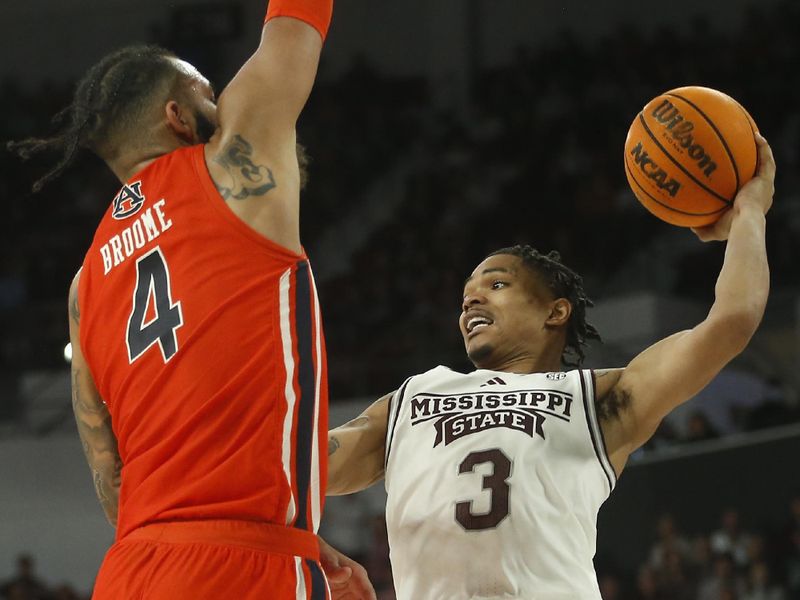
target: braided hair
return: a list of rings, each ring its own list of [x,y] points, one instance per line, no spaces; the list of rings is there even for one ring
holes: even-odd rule
[[[72,163],[81,149],[89,149],[102,158],[113,156],[119,148],[121,134],[130,133],[152,105],[148,102],[158,93],[167,93],[173,89],[182,72],[172,60],[176,55],[156,45],[136,45],[123,48],[106,56],[91,68],[78,83],[71,104],[57,114],[52,121],[61,129],[49,138],[31,138],[6,144],[8,149],[24,160],[43,152],[57,153],[59,157],[55,165],[32,185],[33,192],[39,192],[46,184],[60,176]]]
[[[579,367],[585,358],[584,347],[589,339],[602,341],[597,329],[586,321],[586,308],[595,305],[583,289],[582,278],[562,263],[560,254],[554,250],[544,255],[529,245],[516,245],[492,252],[489,256],[504,254],[512,255],[520,258],[527,267],[532,270],[557,298],[565,298],[571,303],[572,310],[567,327],[566,343],[562,356],[562,361],[566,366]]]

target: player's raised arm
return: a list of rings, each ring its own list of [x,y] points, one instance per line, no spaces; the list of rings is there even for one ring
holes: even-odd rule
[[[745,348],[758,326],[763,315],[769,290],[769,273],[765,244],[765,216],[771,205],[774,188],[775,165],[771,151],[765,139],[758,137],[759,165],[758,174],[743,187],[736,198],[732,209],[717,224],[695,232],[703,241],[728,239],[724,262],[716,284],[714,303],[706,319],[692,329],[677,333],[655,344],[633,359],[624,370],[598,374],[598,398],[612,398],[613,414],[604,420],[603,428],[611,460],[619,473],[629,454],[650,438],[663,418],[674,408],[696,394],[714,378],[724,366]]]
[[[240,70],[220,96],[217,113],[218,131],[206,147],[206,160],[211,176],[221,194],[236,213],[258,231],[274,241],[296,252],[300,252],[299,229],[299,203],[300,175],[296,150],[295,124],[310,94],[317,70],[322,45],[331,19],[333,0],[270,0],[259,48]]]
[[[72,351],[71,369],[72,375],[72,404],[83,449],[91,471],[97,496],[108,520],[112,525],[116,526],[122,462],[118,454],[117,441],[112,429],[109,411],[99,394],[81,350],[79,335],[80,310],[78,303],[78,289],[79,273],[73,281],[69,295],[69,326]]]
[[[365,489],[383,477],[385,466],[385,445],[387,430],[389,402],[393,394],[388,394],[374,403],[358,417],[341,426],[330,431],[328,437],[328,480],[327,495],[342,495],[356,492]]]

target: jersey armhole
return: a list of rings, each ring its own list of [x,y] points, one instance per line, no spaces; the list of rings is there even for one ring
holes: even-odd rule
[[[605,442],[596,411],[596,390],[595,375],[593,370],[578,370],[579,375],[585,413],[591,441],[595,453],[608,482],[610,495],[616,485],[616,474],[609,460]]]
[[[384,464],[385,471],[388,470],[388,466],[391,448],[392,443],[399,415],[405,395],[406,389],[408,384],[412,378],[410,376],[391,397],[389,401],[389,411],[385,446],[386,450]]]
[[[305,252],[298,254],[275,242],[253,229],[233,212],[220,195],[208,169],[205,159],[204,145],[198,145],[190,148],[191,154],[191,161],[198,181],[204,192],[205,200],[215,211],[239,233],[267,251],[270,255],[279,257],[285,261],[294,263],[307,258]]]

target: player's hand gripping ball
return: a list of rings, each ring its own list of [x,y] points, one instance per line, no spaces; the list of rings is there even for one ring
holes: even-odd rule
[[[624,161],[627,178],[636,197],[651,213],[671,224],[687,227],[701,227],[715,222],[731,207],[740,188],[753,177],[757,169],[756,124],[744,108],[732,98],[716,90],[695,86],[672,89],[650,101],[635,118],[627,135]]]

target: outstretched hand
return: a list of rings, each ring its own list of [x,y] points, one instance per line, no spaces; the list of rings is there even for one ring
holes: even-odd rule
[[[709,226],[691,229],[702,242],[727,240],[732,221],[738,212],[752,208],[759,210],[765,215],[772,205],[774,190],[774,181],[776,168],[774,158],[770,147],[765,138],[759,134],[756,134],[756,141],[758,152],[758,169],[755,176],[740,189],[735,199],[731,209],[726,211],[719,220]]]
[[[328,580],[333,600],[376,600],[376,594],[364,567],[333,548],[318,536],[320,548],[320,563]]]

